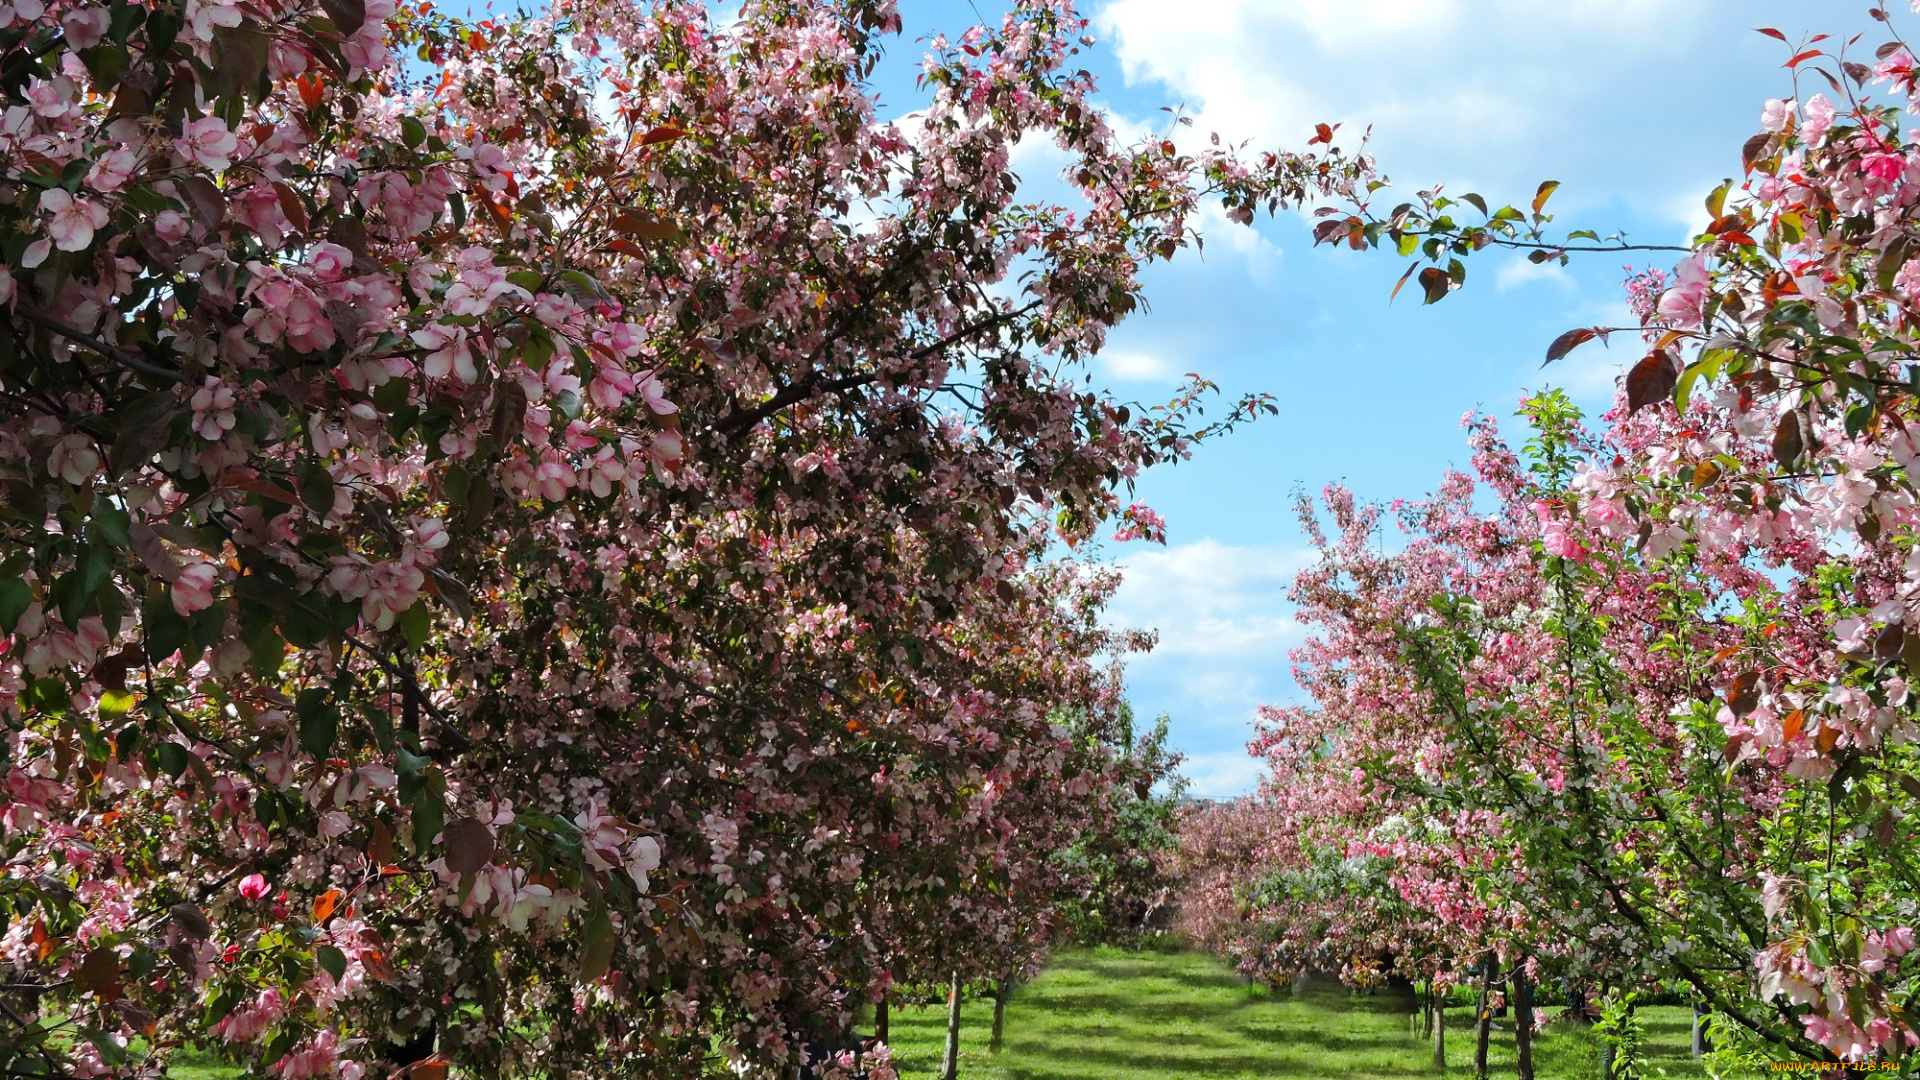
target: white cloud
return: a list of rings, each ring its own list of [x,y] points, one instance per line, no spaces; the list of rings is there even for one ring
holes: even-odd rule
[[[1556,261],[1533,263],[1523,256],[1514,256],[1497,270],[1495,281],[1497,291],[1505,292],[1515,288],[1542,282],[1551,283],[1567,291],[1577,287],[1574,281]]]
[[[1610,195],[1665,209],[1734,159],[1734,147],[1676,144],[1668,111],[1679,100],[1694,113],[1727,103],[1728,81],[1702,69],[1701,56],[1723,57],[1762,18],[1794,29],[1813,15],[1785,0],[1753,0],[1737,12],[1705,0],[1405,0],[1113,0],[1095,15],[1095,25],[1116,51],[1128,84],[1156,84],[1190,106],[1196,136],[1216,131],[1230,141],[1299,148],[1317,122],[1342,123],[1341,144],[1352,147],[1369,124],[1382,166],[1409,188],[1444,181],[1457,190],[1478,186],[1490,197],[1521,198],[1546,176],[1573,181],[1559,196],[1561,210]],[[1770,76],[1752,67],[1749,81]]]
[[[1107,615],[1110,624],[1159,630],[1161,643],[1150,653],[1129,662],[1129,696],[1143,715],[1169,714],[1174,745],[1190,754],[1182,772],[1192,780],[1195,795],[1223,797],[1246,793],[1255,786],[1262,768],[1244,752],[1260,705],[1286,698],[1291,688],[1287,652],[1303,637],[1285,599],[1285,589],[1311,553],[1289,548],[1226,545],[1208,538],[1164,549],[1134,550],[1122,559],[1124,578]]]
[[[1103,374],[1114,381],[1127,382],[1166,382],[1178,379],[1182,373],[1175,363],[1159,355],[1122,349],[1108,348],[1097,354],[1096,362]]]
[[[1220,752],[1187,755],[1178,772],[1189,780],[1188,794],[1202,798],[1230,798],[1248,793],[1256,787],[1264,774],[1264,766],[1246,753]]]
[[[1257,659],[1284,664],[1285,649],[1299,638],[1299,627],[1287,611],[1283,593],[1295,573],[1305,564],[1305,552],[1257,547],[1229,547],[1209,538],[1192,543],[1132,553],[1119,560],[1125,575],[1108,614],[1113,623],[1159,630],[1160,642],[1152,656]]]

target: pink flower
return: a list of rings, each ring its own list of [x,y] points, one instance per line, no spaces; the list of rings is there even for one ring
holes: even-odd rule
[[[39,207],[50,216],[48,232],[55,246],[64,251],[83,251],[92,243],[95,231],[104,227],[109,219],[106,208],[98,203],[75,199],[63,189],[54,188],[41,193]]]
[[[212,590],[217,577],[216,567],[211,562],[195,561],[181,569],[177,579],[172,583],[171,596],[173,606],[178,614],[185,616],[212,606],[214,599]]]
[[[239,882],[238,890],[241,895],[250,900],[258,900],[268,895],[271,889],[263,875],[256,873],[245,877]]]
[[[1889,954],[1896,957],[1903,956],[1915,948],[1915,932],[1910,926],[1900,926],[1886,932],[1884,939],[1884,944]]]
[[[138,157],[134,152],[123,147],[102,153],[87,174],[86,181],[90,187],[107,192],[115,191],[122,186],[138,167]]]
[[[90,49],[101,41],[110,24],[109,13],[106,7],[97,6],[72,9],[61,18],[62,28],[69,47],[76,51]]]
[[[235,396],[233,390],[222,383],[217,377],[208,376],[202,388],[195,391],[190,400],[194,429],[201,437],[210,441],[219,441],[235,424]]]
[[[314,1078],[330,1076],[336,1072],[339,1050],[337,1033],[330,1029],[320,1031],[307,1046],[290,1053],[270,1066],[283,1080],[310,1080]]]
[[[1709,281],[1702,256],[1696,255],[1676,267],[1673,287],[1662,294],[1658,304],[1658,313],[1678,328],[1690,328],[1700,324]]]
[[[422,361],[421,369],[428,378],[444,378],[451,374],[468,383],[476,382],[479,377],[472,348],[465,328],[435,322],[411,334],[413,341],[423,348],[432,350]]]
[[[1535,501],[1532,506],[1541,529],[1542,546],[1548,554],[1578,562],[1585,560],[1589,553],[1587,548],[1576,538],[1569,533],[1567,523],[1554,515],[1552,506],[1543,501]]]
[[[1836,106],[1823,94],[1815,94],[1808,101],[1805,107],[1806,120],[1802,126],[1800,133],[1802,140],[1809,145],[1817,145],[1823,141],[1837,115]]]
[[[156,234],[169,243],[175,243],[185,238],[189,232],[189,226],[186,218],[178,212],[170,209],[162,211],[154,216],[153,224]]]
[[[1906,90],[1913,80],[1915,60],[1911,53],[1905,48],[1900,48],[1882,59],[1874,68],[1872,74],[1875,80],[1890,80],[1897,89]]]
[[[1164,518],[1143,503],[1134,503],[1122,513],[1122,526],[1112,535],[1115,542],[1127,542],[1137,538],[1164,545],[1166,541]]]
[[[321,282],[335,282],[341,280],[351,270],[354,260],[352,252],[340,245],[329,243],[322,243],[315,247],[309,259],[315,275]]]
[[[649,371],[638,379],[634,388],[643,398],[650,412],[658,416],[672,415],[678,412],[677,406],[664,396],[664,390],[655,372]]]
[[[1761,117],[1761,125],[1763,130],[1770,133],[1777,133],[1785,131],[1791,122],[1794,114],[1795,102],[1791,100],[1770,99],[1764,105]]]
[[[237,137],[219,117],[209,116],[194,121],[186,126],[182,137],[174,141],[176,150],[190,161],[216,173],[222,173],[228,168],[238,148]]]
[[[82,484],[94,475],[100,465],[100,458],[91,441],[85,435],[69,434],[56,441],[49,453],[47,462],[48,472],[74,485]]]

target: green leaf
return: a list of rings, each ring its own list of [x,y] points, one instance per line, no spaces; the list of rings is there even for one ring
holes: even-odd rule
[[[315,953],[315,958],[318,966],[329,974],[337,982],[343,979],[347,965],[347,958],[342,950],[330,944],[318,946]]]
[[[596,909],[582,930],[582,945],[580,982],[593,982],[603,977],[610,968],[614,944],[614,933],[609,914],[602,906]]]
[[[423,775],[431,766],[433,762],[430,758],[412,753],[405,747],[397,749],[396,758],[396,764],[398,775],[405,777]]]
[[[116,1068],[129,1064],[133,1060],[126,1048],[122,1046],[108,1033],[98,1028],[82,1023],[79,1027],[81,1033],[98,1051],[102,1060],[107,1064]]]
[[[311,512],[323,517],[332,511],[335,500],[335,483],[329,471],[318,462],[309,462],[301,468],[296,485],[296,490],[302,501]]]
[[[189,750],[179,743],[170,741],[160,744],[157,753],[160,769],[168,776],[177,779],[184,774],[188,767]]]
[[[81,553],[73,569],[56,580],[49,592],[49,597],[56,606],[63,621],[70,627],[77,626],[97,591],[106,581],[112,569],[112,559],[105,549],[95,545],[88,545]]]
[[[136,700],[133,694],[122,691],[107,690],[102,693],[98,704],[99,714],[103,720],[114,720],[124,716],[130,711]]]
[[[413,839],[416,852],[426,852],[430,847],[433,837],[442,832],[445,826],[445,810],[439,796],[426,787],[416,794],[412,804]]]
[[[17,576],[0,583],[0,629],[11,635],[20,619],[31,605],[33,598],[31,588],[25,579]]]
[[[425,600],[419,600],[400,615],[398,622],[409,647],[417,652],[423,648],[431,630],[431,615]]]
[[[260,678],[270,678],[278,672],[285,660],[285,644],[275,625],[272,612],[255,607],[245,620],[242,639],[249,649],[250,669]]]
[[[321,689],[302,690],[295,701],[300,728],[299,739],[302,749],[317,759],[324,759],[330,756],[337,739],[340,715],[328,691]]]
[[[402,141],[410,149],[417,148],[424,142],[427,136],[427,132],[423,124],[416,118],[409,115],[402,118],[400,122]]]
[[[101,540],[113,547],[129,551],[132,546],[130,531],[130,517],[124,509],[114,506],[104,499],[96,499],[92,509],[92,519]]]

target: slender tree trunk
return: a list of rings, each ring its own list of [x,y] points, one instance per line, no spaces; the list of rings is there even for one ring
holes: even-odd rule
[[[1447,1066],[1445,1042],[1445,999],[1439,990],[1430,983],[1429,1000],[1430,1004],[1429,1019],[1433,1044],[1433,1066],[1444,1071]]]
[[[875,1039],[882,1043],[886,1043],[889,1038],[889,997],[884,991],[876,1004],[875,1019]]]
[[[1526,972],[1524,962],[1519,962],[1513,970],[1513,1003],[1515,1010],[1515,1023],[1518,1080],[1535,1080],[1532,1058],[1532,1045],[1534,1022],[1532,1003],[1532,986]]]
[[[1482,980],[1478,998],[1476,1017],[1476,1041],[1474,1065],[1474,1076],[1483,1080],[1488,1076],[1488,1059],[1492,1012],[1492,992],[1499,966],[1496,954],[1489,950],[1484,956],[1482,962]]]
[[[990,1044],[990,1052],[997,1053],[1002,1049],[1003,1041],[1005,1011],[1010,998],[1012,986],[1011,977],[1004,977],[997,983],[993,1013]]]
[[[1619,1060],[1620,1050],[1610,1042],[1601,1044],[1599,1048],[1599,1080],[1613,1080],[1613,1065]],[[1607,996],[1607,986],[1602,983],[1599,992],[1599,1001],[1601,1001],[1601,1011],[1605,1011]]]
[[[942,1065],[941,1080],[957,1080],[961,1015],[961,985],[959,973],[955,971],[951,978],[948,1020],[944,1055]]]
[[[1695,1059],[1702,1058],[1707,1049],[1706,1024],[1707,1014],[1697,999],[1692,1005],[1693,1015],[1691,1042],[1691,1056]]]

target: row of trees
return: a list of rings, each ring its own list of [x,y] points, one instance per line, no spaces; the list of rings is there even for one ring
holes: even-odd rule
[[[1123,536],[1156,534],[1159,520],[1117,491],[1264,406],[1249,399],[1209,422],[1200,382],[1163,407],[1123,403],[1084,385],[1082,362],[1139,302],[1139,270],[1186,247],[1199,200],[1217,196],[1239,215],[1357,189],[1366,163],[1337,153],[1187,156],[1170,141],[1119,142],[1073,63],[1087,26],[1066,0],[1020,0],[1000,22],[930,44],[924,107],[903,121],[877,118],[870,77],[899,21],[891,0],[754,0],[724,22],[697,0],[562,0],[537,16],[466,21],[412,0],[20,0],[0,7],[0,562],[0,715],[6,724],[0,1064],[13,1075],[133,1075],[200,1041],[285,1080],[375,1074],[695,1075],[719,1054],[745,1071],[789,1065],[897,984],[1006,975],[1060,926],[1141,766],[1119,728],[1111,656],[1133,646],[1097,624],[1112,577],[1049,555],[1116,520]],[[1048,139],[1069,157],[1072,206],[1023,197],[1008,156],[1020,139]]]
[[[1897,38],[1866,54],[1815,38],[1791,54],[1804,101],[1772,101],[1743,153],[1743,176],[1708,197],[1709,225],[1672,273],[1638,272],[1626,286],[1640,326],[1572,330],[1550,346],[1548,362],[1609,333],[1646,342],[1597,432],[1553,391],[1525,400],[1526,443],[1510,446],[1487,418],[1469,417],[1472,475],[1450,474],[1430,499],[1371,509],[1336,487],[1301,515],[1322,556],[1292,589],[1312,639],[1295,657],[1308,706],[1270,709],[1254,748],[1273,772],[1259,799],[1200,817],[1186,831],[1191,927],[1252,966],[1379,967],[1444,987],[1512,968],[1533,985],[1678,988],[1716,1016],[1726,1066],[1745,1056],[1823,1061],[1910,1060],[1920,1043],[1920,969],[1910,959],[1920,905],[1914,814],[1920,813],[1915,680],[1920,673],[1920,515],[1912,466],[1920,454],[1920,147],[1901,128],[1916,94],[1914,57]],[[1464,260],[1490,247],[1564,259],[1577,247],[1616,247],[1588,234],[1545,238],[1545,186],[1529,211],[1431,192],[1390,212],[1329,215],[1321,236],[1412,253],[1431,302],[1464,279]],[[1382,542],[1389,515],[1401,535]]]

